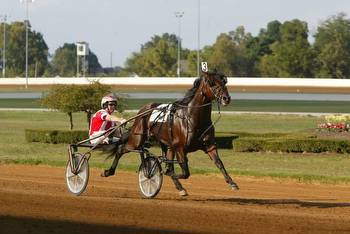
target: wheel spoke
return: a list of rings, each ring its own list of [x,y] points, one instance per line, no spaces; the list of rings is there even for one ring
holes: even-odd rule
[[[76,176],[72,178],[75,178],[73,179],[74,181],[74,187],[76,190],[77,184],[77,177]]]
[[[143,183],[149,179],[147,177],[143,177],[139,179],[141,183]]]
[[[77,175],[78,177],[82,182],[85,181],[85,177],[84,177],[79,174]]]
[[[152,189],[152,191],[156,190],[158,185],[155,181],[150,181],[150,186]]]
[[[77,175],[72,174],[66,177],[69,179],[70,181],[70,179],[75,177]]]
[[[77,183],[79,186],[83,183],[83,179],[81,179],[81,178],[78,174],[77,179]]]
[[[149,180],[148,182],[148,186],[147,187],[148,193],[150,196],[151,192],[151,184]]]

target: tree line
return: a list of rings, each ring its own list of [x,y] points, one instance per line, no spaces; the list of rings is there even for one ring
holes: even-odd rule
[[[266,27],[261,29],[257,36],[245,31],[243,25],[232,31],[218,35],[215,42],[201,49],[201,60],[209,62],[210,66],[229,76],[238,77],[263,77],[338,78],[350,78],[350,20],[343,12],[330,17],[318,25],[315,35],[310,35],[307,23],[298,19],[282,22],[276,20],[268,23]],[[141,46],[140,51],[132,53],[126,60],[124,67],[116,69],[103,69],[99,62],[97,57],[91,50],[87,59],[88,63],[87,76],[140,76],[169,77],[176,76],[177,62],[177,48],[178,44],[177,35],[166,33],[161,35],[155,35],[147,42]],[[53,55],[48,54],[48,47],[41,33],[35,31],[30,28],[29,33],[29,76],[76,76],[76,43],[66,43],[55,51]],[[16,22],[6,25],[6,72],[8,77],[23,76],[25,68],[25,22]],[[181,52],[182,76],[197,76],[197,51],[188,49],[182,47]],[[3,51],[3,43],[1,43],[1,59]],[[0,38],[4,37],[1,29]]]

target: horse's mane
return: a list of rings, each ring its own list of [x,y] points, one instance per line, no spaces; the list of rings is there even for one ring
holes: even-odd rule
[[[200,80],[201,82],[202,77],[200,77],[196,79],[193,84],[193,87],[188,90],[185,95],[184,98],[180,99],[175,101],[176,104],[184,105],[188,105],[193,98],[200,85]]]

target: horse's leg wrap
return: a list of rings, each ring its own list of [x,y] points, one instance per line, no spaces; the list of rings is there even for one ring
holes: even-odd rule
[[[188,166],[188,160],[186,156],[184,159],[184,162],[180,162],[179,164],[182,170],[182,174],[178,175],[178,178],[181,179],[188,179],[190,176],[190,172]]]
[[[182,185],[179,180],[177,176],[176,175],[172,175],[171,178],[175,185],[176,189],[180,191],[183,190],[185,189],[183,188]]]
[[[186,190],[183,187],[179,180],[180,179],[187,179],[190,175],[190,173],[188,167],[188,161],[186,157],[185,157],[183,163],[179,163],[180,166],[182,170],[182,174],[177,176],[173,170],[173,174],[171,177],[175,185],[177,190],[179,191],[179,195],[182,196],[187,196],[188,194]],[[172,167],[174,170],[174,167],[172,163]]]
[[[174,165],[171,163],[166,163],[166,168],[165,175],[170,176],[172,177],[175,173],[174,172]]]
[[[182,196],[186,196],[188,195],[187,191],[183,188],[182,184],[181,184],[177,175],[173,175],[172,177],[171,175],[171,179],[172,179],[174,184],[175,184],[176,189],[179,191],[179,195]]]

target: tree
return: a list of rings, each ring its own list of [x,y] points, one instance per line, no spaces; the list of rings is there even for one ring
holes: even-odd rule
[[[236,30],[232,31],[227,34],[223,33],[218,36],[215,42],[212,46],[208,46],[203,49],[201,56],[204,60],[207,60],[211,67],[216,69],[228,76],[250,76],[254,74],[254,62],[249,55],[247,48],[247,44],[252,38],[251,33],[245,33],[245,30],[243,26],[239,26]],[[192,70],[194,66],[193,63],[194,61],[192,53],[190,59],[191,64]]]
[[[109,93],[111,93],[111,86],[107,85],[104,85],[98,82],[94,82],[86,86],[80,86],[77,93],[75,99],[78,103],[78,110],[86,113],[87,121],[87,122],[90,128],[90,126],[91,118],[92,114],[101,109],[101,101],[102,97]],[[118,97],[118,109],[117,107],[118,112],[122,112],[125,107],[124,100],[120,97]]]
[[[77,72],[76,69],[77,65],[76,64],[77,60],[76,51],[76,46],[75,44],[71,44],[65,43],[62,47],[58,48],[55,52],[53,58],[51,62],[52,66],[52,73],[60,76],[75,76]]]
[[[276,21],[272,21],[267,24],[267,29],[261,29],[259,35],[258,34],[259,44],[259,48],[258,55],[261,56],[272,53],[272,51],[270,47],[273,43],[281,40],[281,33],[280,29],[282,24],[279,21],[275,20]]]
[[[55,75],[64,76],[75,76],[77,72],[76,70],[77,68],[77,62],[76,45],[73,43],[65,43],[63,46],[58,48],[55,52],[51,63],[52,65],[52,71]],[[87,59],[88,67],[88,75],[90,74],[95,75],[102,70],[102,66],[99,64],[97,56],[90,50],[88,55],[86,59]],[[82,67],[82,63],[81,62],[80,67]]]
[[[191,51],[190,51],[187,57],[188,71],[188,76],[193,76],[193,77],[197,76],[197,51],[195,50]]]
[[[135,73],[140,76],[151,76],[155,77],[168,76],[176,76],[177,60],[177,39],[176,35],[166,33],[161,36],[155,36],[148,42],[141,46],[141,51],[139,52],[133,53],[131,57],[127,59],[126,65],[126,69],[131,72]]]
[[[246,33],[244,28],[243,26],[239,26],[235,30],[230,32],[229,34],[235,44],[236,48],[236,52],[235,61],[233,62],[234,66],[235,75],[238,76],[255,76],[256,74],[255,67],[255,63],[256,57],[252,55],[249,46],[250,42],[254,39],[252,35],[250,33]]]
[[[79,103],[76,99],[76,98],[79,94],[78,89],[76,85],[56,85],[51,88],[51,89],[47,96],[45,97],[41,100],[42,105],[54,110],[57,110],[67,114],[69,117],[70,125],[70,129],[72,130],[74,126],[73,125],[73,113],[79,111]]]
[[[261,59],[259,67],[260,71],[263,76],[284,77],[312,77],[313,55],[311,47],[308,41],[308,32],[307,23],[296,19],[291,21],[287,21],[281,25],[280,30],[281,36],[280,40],[275,42],[270,46],[271,54],[264,55]]]
[[[57,110],[67,114],[69,116],[70,126],[71,131],[74,127],[73,122],[73,113],[82,111],[86,113],[87,122],[90,127],[90,123],[92,114],[101,109],[101,98],[107,94],[111,93],[111,87],[107,85],[104,85],[98,82],[94,82],[87,85],[54,85],[51,89],[47,96],[41,100],[42,105],[54,110]],[[118,112],[122,112],[125,107],[125,103],[122,97],[118,96]]]
[[[350,20],[346,18],[346,14],[342,13],[331,17],[324,22],[319,26],[315,35],[315,39],[314,48],[316,52],[317,56],[317,60],[318,70],[316,74],[317,77],[344,78],[350,78]]]
[[[26,39],[26,27],[24,22],[14,22],[14,23],[6,25],[6,36],[7,40],[6,51],[6,58],[7,76],[25,76],[25,65],[26,55],[25,51]],[[28,36],[28,68],[29,76],[42,76],[44,73],[48,65],[48,48],[43,36],[40,32],[33,31],[29,23]],[[3,38],[3,30],[0,30],[0,38]],[[1,28],[4,26],[2,24]]]
[[[208,60],[209,66],[218,70],[228,76],[235,76],[235,73],[234,60],[237,52],[236,47],[231,37],[227,34],[223,33],[217,37],[216,41],[212,47],[212,52],[209,57]]]

